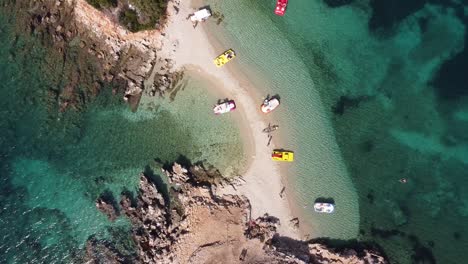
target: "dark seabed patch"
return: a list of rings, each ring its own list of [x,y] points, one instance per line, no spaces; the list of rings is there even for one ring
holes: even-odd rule
[[[468,217],[468,180],[465,173],[468,169],[468,102],[467,49],[463,47],[468,41],[466,30],[468,24],[462,11],[463,5],[452,1],[386,1],[372,0],[368,9],[358,6],[357,0],[341,7],[360,12],[369,10],[367,24],[361,25],[371,30],[369,40],[340,38],[339,43],[321,36],[319,32],[310,33],[310,38],[286,33],[292,29],[278,21],[278,25],[303,57],[312,78],[333,121],[336,138],[349,171],[359,195],[360,207],[360,240],[375,242],[382,246],[392,263],[464,263],[464,249],[468,247],[466,238]],[[354,45],[345,49],[350,53],[334,53],[341,45]],[[370,42],[361,50],[357,42]],[[330,12],[341,14],[338,8],[330,8]],[[352,68],[342,67],[351,60]],[[329,47],[337,44],[336,50]]]
[[[401,21],[422,8],[426,4],[427,0],[415,0],[411,1],[397,0],[392,1],[376,0],[370,0],[370,6],[372,9],[372,16],[369,22],[369,28],[373,31],[382,30],[391,30],[401,22]]]
[[[433,84],[436,89],[439,98],[443,101],[455,101],[460,99],[468,95],[468,75],[466,71],[468,68],[468,32],[465,32],[465,48],[451,59],[446,61],[441,67],[434,79]],[[465,25],[468,25],[468,21],[465,21]]]
[[[354,0],[324,0],[325,3],[330,7],[340,7],[342,6],[351,4]]]

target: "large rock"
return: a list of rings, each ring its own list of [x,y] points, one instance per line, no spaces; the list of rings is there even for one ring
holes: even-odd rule
[[[250,203],[246,197],[235,195],[216,196],[214,190],[214,184],[220,184],[225,182],[214,168],[206,169],[202,166],[194,166],[187,169],[176,163],[169,170],[162,170],[170,182],[170,186],[159,185],[154,182],[149,175],[141,174],[138,196],[134,198],[129,194],[122,195],[120,205],[124,214],[129,218],[132,224],[133,236],[138,251],[137,258],[140,263],[183,263],[192,261],[203,263],[210,262],[213,257],[209,254],[229,254],[225,257],[232,256],[232,243],[236,244],[236,259],[240,254],[246,262],[272,263],[311,263],[382,264],[386,263],[382,255],[370,249],[337,249],[329,247],[316,241],[303,241],[277,235],[277,227],[281,224],[277,218],[267,214],[256,219],[250,219]],[[210,226],[199,229],[198,225],[204,226],[205,222],[221,227],[232,226],[227,229],[236,230],[239,234],[231,232],[228,237],[232,240],[205,233],[213,231],[214,226]],[[112,248],[104,249],[106,258],[112,259],[118,257]],[[100,250],[104,245],[94,243]],[[243,249],[238,247],[249,248],[248,253]],[[235,210],[241,214],[232,214]],[[163,196],[169,192],[170,197]],[[258,248],[255,252],[254,244]],[[185,249],[190,245],[191,249]],[[213,217],[220,219],[209,219]],[[236,219],[231,218],[236,215]]]

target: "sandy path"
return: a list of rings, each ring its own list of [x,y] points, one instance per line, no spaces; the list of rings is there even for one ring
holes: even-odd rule
[[[206,75],[210,78],[215,79],[219,86],[213,87],[221,90],[220,92],[235,100],[238,106],[238,112],[240,112],[240,125],[247,149],[252,158],[244,176],[246,183],[237,189],[250,199],[252,206],[252,218],[268,213],[279,218],[282,224],[279,231],[280,234],[292,237],[299,237],[298,231],[294,230],[288,222],[292,218],[288,200],[279,196],[283,186],[279,166],[270,159],[271,151],[275,146],[273,141],[270,146],[266,146],[268,140],[265,134],[260,131],[267,126],[266,118],[259,110],[260,103],[253,94],[251,85],[233,71],[234,61],[222,68],[217,68],[212,61],[218,54],[231,47],[215,48],[217,44],[209,37],[208,32],[204,29],[204,25],[199,25],[195,30],[190,21],[186,20],[187,16],[195,10],[191,5],[190,1],[180,1],[178,14],[176,14],[171,2],[168,9],[170,16],[169,23],[164,31],[166,38],[163,42],[163,51],[170,53],[163,55],[175,59],[175,68],[190,67],[197,69],[200,74]]]

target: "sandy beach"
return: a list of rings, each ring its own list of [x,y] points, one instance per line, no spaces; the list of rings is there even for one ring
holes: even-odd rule
[[[2,91],[7,99],[1,111],[14,114],[5,119],[4,179],[7,184],[2,202],[8,212],[1,220],[9,227],[2,231],[4,253],[0,258],[2,263],[12,260],[27,264],[41,258],[47,262],[90,263],[215,263],[275,263],[385,263],[379,249],[356,246],[356,241],[335,248],[336,241],[344,242],[359,224],[357,200],[352,199],[352,187],[333,145],[334,134],[309,75],[288,40],[283,38],[274,23],[285,21],[266,10],[255,12],[251,5],[264,3],[196,0],[182,3],[178,0],[158,1],[117,1],[117,6],[104,6],[88,0],[40,1],[36,3],[6,3],[2,12],[4,39],[0,59],[8,67],[2,76]],[[334,214],[316,214],[309,206],[321,197],[335,197],[340,209]],[[209,3],[215,16],[194,28],[188,16]],[[213,105],[224,98],[237,101],[237,110],[222,116],[213,114]],[[264,115],[259,107],[270,93],[281,100],[281,106],[271,114]],[[277,162],[270,159],[275,148],[291,149],[295,154],[295,162]],[[222,68],[215,67],[213,59],[228,49],[235,49],[237,57]],[[262,131],[272,123],[282,128],[270,135]]]
[[[215,36],[211,36],[202,22],[195,29],[191,22],[186,18],[204,4],[198,1],[190,1],[170,2],[168,8],[168,20],[165,28],[160,32],[154,30],[131,33],[112,22],[92,8],[82,0],[77,2],[76,15],[79,21],[84,22],[86,27],[90,27],[95,34],[110,39],[114,39],[120,45],[113,47],[114,53],[129,45],[138,48],[144,43],[149,47],[154,47],[159,58],[171,60],[173,71],[182,70],[189,70],[196,73],[210,81],[206,83],[214,83],[218,85],[211,87],[213,93],[236,101],[237,109],[233,114],[238,122],[248,162],[245,172],[241,176],[246,182],[235,190],[226,188],[222,192],[229,193],[239,193],[248,197],[252,206],[252,219],[267,213],[279,218],[282,224],[279,230],[280,234],[296,238],[300,237],[299,231],[290,224],[290,220],[295,217],[292,213],[286,191],[280,198],[280,193],[285,185],[282,181],[282,176],[287,170],[271,160],[271,152],[279,142],[279,138],[274,138],[269,146],[267,135],[261,131],[268,125],[268,117],[262,114],[259,109],[264,95],[256,94],[257,90],[236,67],[236,59],[222,68],[217,68],[212,61],[217,55],[232,47],[224,47],[217,42]],[[153,81],[154,73],[158,70],[155,66],[153,72],[144,83],[146,90]]]
[[[255,88],[242,76],[235,71],[235,60],[222,68],[217,68],[212,61],[218,54],[231,47],[220,47],[201,23],[195,29],[187,18],[189,14],[193,13],[196,9],[190,1],[182,2],[177,5],[178,11],[170,5],[168,9],[169,15],[169,21],[165,29],[162,50],[168,53],[163,55],[174,60],[175,69],[189,68],[212,80],[219,85],[211,88],[219,90],[216,92],[236,101],[238,107],[237,114],[247,154],[251,157],[244,175],[242,175],[246,182],[236,189],[249,198],[252,205],[252,217],[257,217],[266,213],[278,217],[282,224],[279,230],[280,234],[292,237],[299,237],[299,233],[288,222],[293,218],[287,197],[279,195],[283,187],[281,171],[278,164],[271,160],[270,155],[275,146],[275,140],[272,140],[271,144],[267,146],[268,138],[262,131],[268,124],[266,117],[258,109],[262,101],[258,101],[259,95],[255,94]],[[225,192],[232,192],[226,188]]]

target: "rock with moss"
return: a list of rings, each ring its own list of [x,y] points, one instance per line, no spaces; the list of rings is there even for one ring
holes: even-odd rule
[[[168,0],[95,0],[85,0],[91,5],[100,10],[109,10],[108,14],[118,19],[121,25],[133,32],[152,29],[158,29],[165,23]]]
[[[116,0],[87,0],[88,3],[97,8],[100,9],[113,7],[117,7],[118,3],[118,1]]]

